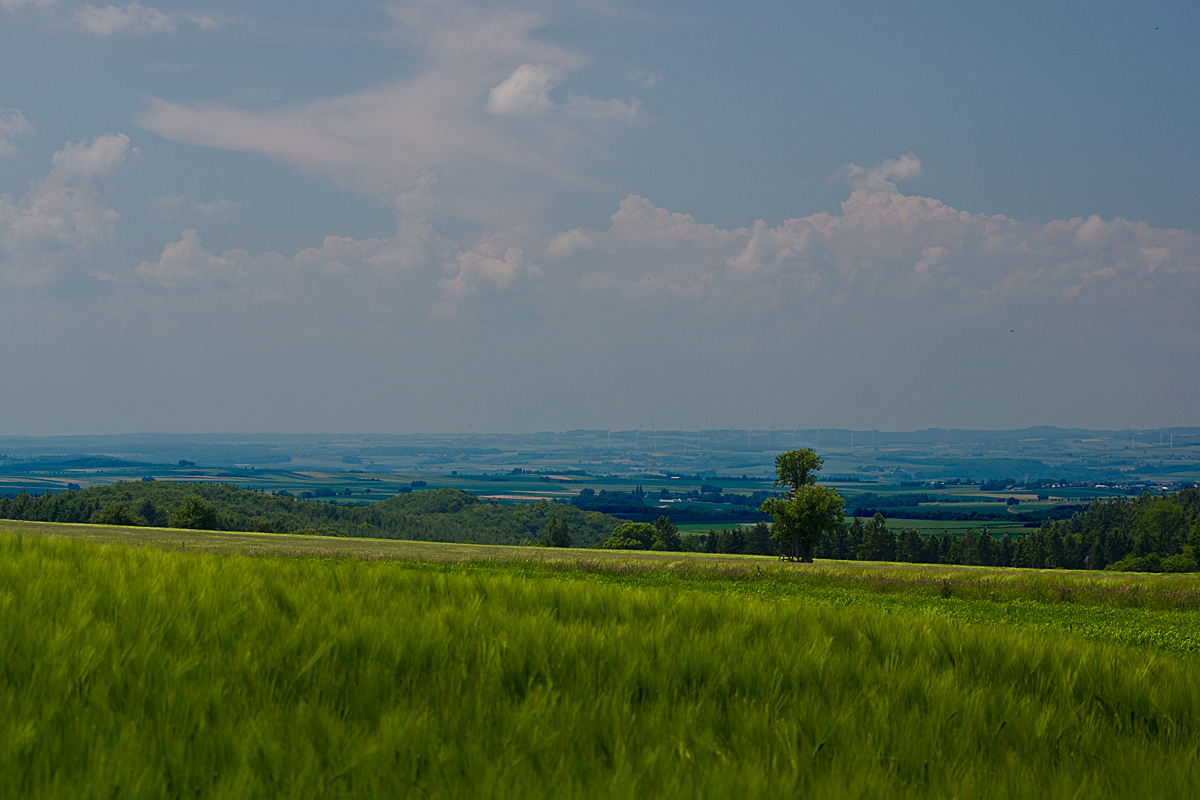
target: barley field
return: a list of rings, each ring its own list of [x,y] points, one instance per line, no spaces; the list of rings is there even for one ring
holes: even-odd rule
[[[0,795],[7,797],[714,797],[1185,797],[1200,789],[1200,661],[1185,647],[1131,644],[1036,623],[942,612],[940,604],[1015,604],[1051,610],[1112,608],[1150,626],[1196,613],[1186,590],[1173,588],[1153,602],[1102,603],[1100,595],[1045,596],[1010,586],[989,598],[969,576],[948,584],[891,571],[893,584],[847,574],[798,581],[757,573],[758,563],[705,570],[583,562],[392,560],[355,557],[271,557],[0,534]]]

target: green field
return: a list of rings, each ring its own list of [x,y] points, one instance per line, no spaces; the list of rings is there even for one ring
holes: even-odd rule
[[[754,557],[575,551],[4,522],[0,526],[0,758],[0,795],[7,797],[782,797],[977,797],[1191,796],[1200,784],[1200,579],[829,562],[802,567]]]

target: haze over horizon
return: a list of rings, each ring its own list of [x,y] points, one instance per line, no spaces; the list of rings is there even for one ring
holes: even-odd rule
[[[3,436],[168,431],[488,432],[657,428],[1015,429],[1038,425],[1117,430],[1200,424],[1200,6],[1187,2],[1000,4],[573,2],[230,3],[225,0],[100,4],[63,0],[0,0],[0,432]]]

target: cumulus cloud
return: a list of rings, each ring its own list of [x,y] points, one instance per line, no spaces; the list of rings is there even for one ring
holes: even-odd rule
[[[860,180],[836,213],[822,212],[769,225],[761,219],[744,228],[726,229],[631,194],[619,203],[605,230],[575,228],[544,236],[523,225],[488,233],[464,248],[434,230],[441,187],[441,170],[427,167],[405,190],[387,194],[398,218],[395,237],[360,240],[336,236],[290,257],[232,251],[216,256],[205,252],[191,233],[136,270],[143,280],[176,288],[210,279],[237,280],[244,291],[286,294],[333,279],[403,285],[407,296],[424,298],[426,315],[435,303],[443,319],[460,313],[459,305],[533,302],[543,308],[599,308],[606,292],[621,301],[643,300],[721,313],[826,313],[824,309],[850,306],[907,308],[918,318],[949,314],[964,318],[992,309],[1027,309],[1039,303],[1078,309],[1171,308],[1183,319],[1197,316],[1186,301],[1200,291],[1200,237],[1190,231],[1155,228],[1146,223],[1095,216],[1037,224],[956,209],[934,198],[906,195],[892,182],[917,173],[919,161],[903,157],[855,173]],[[536,262],[541,256],[553,267],[543,272]],[[55,169],[67,170],[66,150]],[[182,207],[186,201],[170,198],[168,204]]]
[[[864,168],[852,163],[845,165],[834,175],[845,179],[852,188],[877,191],[895,188],[895,182],[917,178],[921,176],[921,163],[911,152],[895,159],[889,159],[870,169]]]
[[[489,91],[489,97],[486,107],[492,114],[508,114],[547,110],[555,106],[549,95],[549,91],[557,85],[561,78],[561,71],[552,64],[523,64],[515,69],[509,76]]]
[[[167,245],[157,262],[142,262],[134,271],[142,278],[166,288],[175,288],[186,282],[199,278],[227,274],[236,269],[236,262],[232,259],[215,256],[204,249],[195,229],[188,229],[183,232],[181,240]]]
[[[19,109],[11,108],[0,108],[0,158],[13,154],[18,151],[13,140],[31,135],[34,131],[34,127],[26,119]]]
[[[453,297],[463,297],[475,292],[482,281],[487,281],[501,290],[506,289],[526,268],[523,250],[518,247],[503,248],[494,243],[482,243],[473,249],[458,253],[456,259],[458,273],[454,278],[441,281],[439,285]]]
[[[861,171],[864,180],[836,210],[769,224],[760,219],[743,228],[723,228],[632,194],[621,200],[604,229],[575,228],[546,235],[524,224],[488,232],[463,247],[436,232],[443,176],[437,167],[424,168],[404,190],[384,189],[396,216],[395,235],[383,238],[326,237],[321,245],[292,254],[207,251],[193,228],[132,270],[133,281],[159,290],[212,293],[250,303],[288,304],[357,322],[403,317],[449,321],[521,319],[553,327],[548,320],[585,317],[634,324],[651,308],[664,320],[751,319],[786,326],[805,321],[837,329],[844,319],[869,314],[873,320],[941,320],[949,332],[990,316],[1034,313],[1073,321],[1121,318],[1150,309],[1185,333],[1200,326],[1192,300],[1200,290],[1200,238],[1194,232],[1152,227],[1149,223],[1092,216],[1037,224],[956,209],[934,198],[903,194],[892,181],[915,172],[914,164],[900,159]],[[129,149],[127,140],[101,137],[93,142],[69,144],[55,158],[53,171],[20,204],[3,200],[6,282],[34,284],[43,279],[36,267],[56,262],[12,254],[61,252],[76,256],[87,243],[111,241],[115,216],[90,189],[92,178],[115,169]],[[194,204],[179,194],[159,199],[163,208],[192,212]]]
[[[752,229],[749,240],[738,254],[727,259],[725,263],[739,273],[753,273],[766,270],[776,271],[789,264],[797,265],[811,260],[821,249],[820,237],[806,220],[790,220],[775,228],[768,228],[763,220],[757,220]]]
[[[663,250],[675,249],[685,244],[690,244],[703,249],[721,248],[736,239],[740,232],[722,230],[711,224],[698,223],[690,214],[670,211],[663,208],[656,207],[646,198],[636,195],[630,195],[619,204],[618,211],[612,215],[609,236],[627,248],[648,247]]]
[[[907,155],[872,168],[857,168],[851,177],[856,186],[837,213],[819,213],[770,226],[760,219],[750,227],[730,230],[696,221],[691,215],[657,207],[644,197],[632,194],[620,203],[607,230],[572,229],[549,237],[542,252],[561,266],[555,272],[569,275],[571,263],[578,263],[578,291],[617,289],[625,296],[673,296],[723,307],[742,302],[810,303],[814,301],[908,304],[924,313],[969,313],[1036,302],[1117,308],[1134,305],[1176,308],[1194,318],[1195,311],[1182,308],[1200,289],[1200,237],[1191,231],[1155,228],[1147,223],[1093,216],[1034,225],[999,215],[985,215],[956,209],[934,198],[905,195],[892,182],[919,174],[919,160]]]
[[[437,253],[446,246],[434,231],[432,219],[440,204],[441,167],[431,166],[419,171],[414,182],[404,190],[389,196],[389,202],[397,213],[397,233],[366,260],[371,266],[407,269],[411,270],[436,259]]]
[[[568,258],[581,251],[596,249],[596,242],[582,229],[574,229],[556,234],[546,246],[545,252],[548,256],[558,259]]]
[[[46,176],[32,182],[29,190],[21,200],[15,202],[8,194],[0,196],[0,281],[12,285],[29,287],[50,283],[62,266],[82,258],[96,246],[115,242],[118,211],[108,207],[96,180],[116,173],[130,160],[140,155],[125,134],[105,134],[90,141],[70,142],[52,156],[52,168]]]
[[[435,233],[429,219],[438,204],[439,169],[433,167],[422,170],[415,182],[404,190],[389,193],[388,202],[396,211],[397,227],[394,237],[357,240],[349,237],[326,236],[320,247],[306,248],[289,257],[271,252],[254,255],[238,248],[216,255],[205,249],[195,229],[186,229],[179,241],[167,244],[158,260],[142,262],[133,272],[142,282],[176,290],[194,286],[209,289],[220,284],[251,295],[257,302],[281,300],[318,285],[325,291],[324,280],[346,276],[387,281],[399,274],[427,268],[432,276],[440,259],[452,256],[456,248]],[[168,195],[155,201],[170,214],[189,208],[186,196]],[[192,203],[190,207],[197,211],[214,206],[222,208],[221,202],[206,204]],[[502,275],[484,265],[482,275]]]

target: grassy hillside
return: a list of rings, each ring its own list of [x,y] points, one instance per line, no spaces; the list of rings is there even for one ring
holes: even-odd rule
[[[156,526],[189,527],[235,531],[257,531],[400,539],[446,542],[475,542],[483,544],[514,544],[541,539],[551,519],[562,514],[567,519],[574,544],[585,547],[605,539],[620,521],[612,517],[546,501],[514,506],[495,505],[455,489],[444,488],[401,495],[371,505],[359,506],[304,500],[234,487],[226,484],[137,481],[34,497],[24,494],[14,498],[0,498],[0,518],[20,520],[78,523],[97,522]],[[182,523],[172,517],[191,498],[199,498],[216,513],[211,524]]]
[[[745,571],[729,576],[538,566],[525,562],[469,564],[312,559],[270,559],[119,547],[33,537],[0,536],[0,639],[7,647],[0,671],[0,795],[18,797],[716,797],[964,797],[1189,796],[1196,789],[1200,726],[1200,660],[1019,625],[969,623],[914,606],[813,601],[821,584],[794,591]],[[905,597],[921,588],[863,588],[863,597]]]

